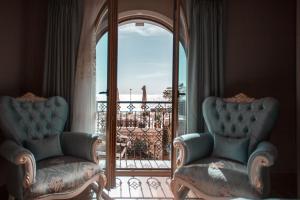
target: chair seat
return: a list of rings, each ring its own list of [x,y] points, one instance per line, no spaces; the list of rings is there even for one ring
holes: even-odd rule
[[[102,170],[100,166],[94,163],[86,161],[82,159],[77,158],[68,156],[60,156],[43,160],[37,163],[36,177],[36,181],[32,186],[29,191],[26,192],[26,196],[32,198],[39,197],[45,195],[50,195],[54,193],[65,193],[73,190],[80,187],[95,175],[102,172]]]
[[[236,197],[257,198],[260,196],[250,185],[246,166],[242,164],[235,162],[227,160],[217,158],[209,157],[179,168],[175,172],[174,177],[179,178],[191,184],[203,193],[207,195],[213,196],[230,197]]]

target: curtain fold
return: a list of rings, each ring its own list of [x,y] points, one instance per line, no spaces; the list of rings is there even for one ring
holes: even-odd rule
[[[200,132],[204,131],[205,127],[202,111],[202,103],[205,98],[209,96],[223,96],[223,0],[186,0],[186,10],[188,18],[189,32],[188,61],[187,105],[187,126],[188,132]]]
[[[69,119],[66,126],[66,130],[70,130],[70,120],[72,116],[73,98],[74,84],[78,50],[81,32],[83,11],[81,0],[51,0],[48,4],[47,38],[46,39],[46,50],[44,70],[43,95],[48,97],[51,96],[61,96],[65,98],[70,107]]]
[[[96,120],[96,42],[97,44],[96,36],[98,24],[96,20],[99,13],[104,3],[104,0],[84,0],[84,12],[82,30],[80,41],[77,63],[75,79],[74,96],[73,112],[72,121],[72,125],[71,130],[81,132],[94,133],[96,125],[95,126]]]

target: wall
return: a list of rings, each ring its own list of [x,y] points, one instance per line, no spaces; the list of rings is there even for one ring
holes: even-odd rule
[[[24,5],[23,1],[15,0],[9,1],[0,1],[0,25],[1,29],[0,34],[0,75],[0,95],[10,95],[15,96],[20,94],[20,87],[22,83],[22,73],[24,66],[25,57],[24,56],[25,45],[24,38],[25,31],[24,18],[25,14],[24,9]],[[6,197],[2,186],[5,181],[6,169],[6,165],[5,161],[1,157],[0,162],[0,198]]]
[[[225,44],[225,96],[231,96],[240,92],[243,92],[250,96],[258,98],[269,96],[275,97],[280,103],[280,116],[271,136],[271,142],[275,144],[278,148],[279,154],[278,160],[272,172],[278,174],[290,175],[293,190],[296,190],[296,161],[295,157],[296,151],[296,93],[296,80],[295,76],[296,72],[295,42],[295,24],[296,14],[295,10],[296,4],[295,0],[276,1],[268,0],[264,1],[258,0],[227,0],[227,18]]]
[[[0,36],[0,95],[18,96],[27,91],[32,91],[38,94],[41,94],[41,82],[43,66],[45,37],[46,29],[47,0],[28,0],[24,1],[16,0],[11,0],[9,1],[0,1],[0,28],[1,26]],[[3,185],[5,181],[6,169],[6,161],[0,158],[0,199],[7,199]]]
[[[25,46],[24,41],[25,28],[24,23],[24,2],[16,0],[12,0],[10,1],[0,1],[0,27],[2,27],[0,33],[0,95],[8,95],[15,96],[20,94],[20,86],[22,83],[22,72],[24,67],[24,50]],[[6,195],[2,186],[5,181],[6,169],[6,165],[4,160],[0,158],[0,199],[6,198]]]
[[[26,91],[30,90],[34,92],[41,93],[42,69],[44,57],[46,25],[47,0],[37,1],[39,0],[29,0],[24,3],[26,1],[14,0],[8,1],[0,1],[0,25],[2,28],[0,34],[0,59],[1,63],[0,70],[0,95],[6,95],[17,96]]]
[[[26,31],[25,38],[26,36],[25,43],[25,63],[26,67],[23,73],[24,77],[23,78],[23,83],[20,89],[22,93],[28,92],[29,91],[34,93],[38,95],[42,95],[43,66],[44,65],[45,49],[46,38],[47,22],[47,6],[48,0],[26,0],[25,14],[26,18]]]
[[[296,75],[297,81],[297,147],[298,167],[297,165],[298,179],[298,184],[297,188],[298,194],[298,199],[300,196],[300,0],[297,0],[297,71]]]
[[[24,22],[24,5],[23,1],[15,0],[9,1],[0,1],[0,26],[2,27],[0,33],[0,45],[1,43],[0,52],[0,59],[1,63],[0,68],[0,94],[5,94],[14,96],[20,94],[20,87],[22,79],[22,69],[24,66],[24,53],[23,55],[25,45],[24,42],[24,35],[25,31]]]

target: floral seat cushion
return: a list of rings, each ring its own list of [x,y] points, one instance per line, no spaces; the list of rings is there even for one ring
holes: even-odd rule
[[[245,165],[232,161],[216,158],[211,157],[209,158],[203,159],[177,169],[175,172],[174,176],[182,179],[190,183],[204,193],[211,196],[222,196],[226,197],[235,196],[241,196],[249,198],[257,198],[256,191],[250,186],[247,169]]]
[[[41,197],[39,196],[48,195],[54,193],[64,193],[75,189],[80,187],[95,175],[102,172],[102,170],[100,166],[94,163],[86,161],[82,159],[77,158],[68,156],[61,156],[43,160],[37,163],[36,180],[30,189],[31,190],[26,192],[26,196],[30,198]]]

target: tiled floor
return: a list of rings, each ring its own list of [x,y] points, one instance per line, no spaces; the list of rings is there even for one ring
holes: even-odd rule
[[[159,200],[169,200],[174,198],[171,192],[169,187],[170,179],[169,177],[146,177],[136,176],[134,177],[117,177],[117,187],[109,191],[104,191],[104,195],[105,199],[120,200],[140,200],[144,199]],[[270,200],[289,199],[295,199],[295,193],[291,194],[286,193],[287,189],[283,189],[279,190],[275,187],[270,197],[278,197],[276,198],[270,198]],[[88,190],[71,200],[96,200],[95,195]],[[199,199],[191,192],[190,192],[187,199]],[[291,186],[288,181],[287,184],[282,184],[282,181],[280,181],[279,185],[283,186],[286,188]],[[237,200],[240,200],[244,198],[237,198]]]
[[[125,199],[129,200],[152,199],[173,199],[173,196],[169,187],[170,179],[169,177],[144,177],[138,176],[140,177],[117,177],[116,184],[117,182],[117,187],[109,191],[105,191],[106,195],[111,199]],[[190,193],[188,195],[190,199],[197,199],[194,194]]]
[[[120,199],[133,200],[150,199],[154,200],[163,199],[173,199],[173,196],[169,186],[170,182],[170,177],[155,177],[133,176],[120,176],[116,178],[116,188],[112,189],[109,191],[104,191],[104,195],[105,199],[111,199],[115,200]],[[153,168],[160,169],[171,169],[171,162],[168,160],[127,160],[123,159],[121,160],[116,160],[116,167],[119,169],[149,169]],[[194,194],[190,192],[188,195],[189,199],[197,199]],[[100,161],[100,166],[105,167],[105,160]],[[86,197],[85,199],[91,199]]]
[[[171,161],[169,160],[128,160],[122,159],[124,160],[116,160],[116,168],[119,169],[121,168],[126,169],[130,168],[141,169],[149,169],[153,168],[164,169],[170,169],[171,167]],[[100,165],[103,169],[105,166],[105,161],[103,160],[100,161]]]
[[[109,191],[104,190],[103,195],[104,200],[141,200],[145,199],[150,200],[172,200],[173,196],[171,191],[169,187],[170,179],[169,177],[145,177],[139,176],[131,177],[122,177],[117,177],[116,181],[117,187]],[[78,196],[71,200],[96,200],[95,194],[93,193],[91,189],[88,189],[82,193]],[[187,199],[197,199],[194,194],[190,192]]]

